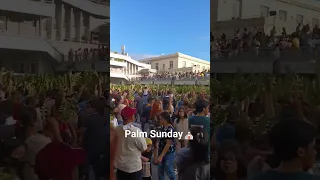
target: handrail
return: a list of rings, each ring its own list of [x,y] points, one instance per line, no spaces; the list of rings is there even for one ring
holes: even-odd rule
[[[49,46],[53,48],[58,55],[59,53],[59,55],[61,59],[59,61],[61,62],[65,60],[64,58],[64,54],[60,52],[57,48],[51,45],[49,41],[45,39],[45,42],[46,40],[47,44],[49,44]]]

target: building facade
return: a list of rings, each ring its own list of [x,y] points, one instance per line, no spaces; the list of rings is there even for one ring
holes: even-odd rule
[[[12,70],[18,73],[28,73],[33,74],[47,72],[53,72],[58,64],[68,60],[68,53],[71,49],[76,50],[89,48],[88,49],[97,48],[98,44],[104,44],[108,47],[109,39],[109,31],[104,31],[101,29],[108,29],[110,16],[109,4],[104,0],[0,0],[0,51],[2,55],[0,58],[1,65],[7,69]]]
[[[252,30],[255,28],[264,28],[266,34],[269,34],[274,25],[276,28],[277,34],[281,34],[283,26],[285,27],[288,34],[294,33],[299,23],[304,24],[308,24],[313,27],[319,24],[320,14],[320,1],[312,0],[238,0],[211,0],[211,15],[212,31],[214,35],[220,37],[222,33],[226,34],[228,38],[232,38],[236,30],[246,28]],[[277,13],[274,15],[270,15],[270,12]]]
[[[156,70],[152,69],[150,64],[143,63],[133,59],[126,53],[124,53],[110,52],[110,73],[111,83],[115,84],[119,84],[123,82],[127,81],[140,77],[140,71],[143,70],[147,70],[155,74]]]
[[[178,52],[178,53],[149,58],[140,60],[140,62],[146,63],[151,65],[151,68],[157,70],[158,72],[165,71],[177,72],[182,71],[198,71],[209,70],[210,68],[210,62],[197,58],[183,54]]]

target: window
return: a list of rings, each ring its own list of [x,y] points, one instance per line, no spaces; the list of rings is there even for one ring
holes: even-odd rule
[[[312,21],[312,25],[313,29],[317,24],[318,26],[318,19],[317,18],[313,18]]]
[[[269,7],[264,6],[260,6],[260,16],[263,17],[268,17],[269,15]]]
[[[24,69],[24,63],[20,63],[19,66],[20,64],[19,69],[19,73],[24,73],[25,72]]]
[[[303,23],[303,15],[300,15],[298,14],[297,13],[296,18],[297,25],[300,24],[302,25]]]
[[[205,66],[202,66],[202,70],[205,70]]]
[[[186,61],[183,61],[182,63],[182,67],[185,68],[186,66]]]
[[[285,21],[283,22],[287,21],[287,12],[282,10],[280,10],[279,13],[279,17],[280,21]]]
[[[170,61],[170,69],[173,69],[173,61]]]
[[[30,66],[30,73],[32,74],[36,74],[36,64],[35,63],[31,63]]]
[[[163,70],[165,70],[165,64],[163,64]]]
[[[159,70],[159,65],[160,64],[156,63],[156,70]]]

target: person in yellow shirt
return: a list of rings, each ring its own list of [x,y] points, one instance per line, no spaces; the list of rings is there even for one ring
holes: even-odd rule
[[[300,46],[300,40],[296,37],[294,37],[292,41],[292,46],[295,48],[299,48]]]

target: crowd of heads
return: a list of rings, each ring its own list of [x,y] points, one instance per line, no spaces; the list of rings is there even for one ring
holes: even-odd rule
[[[197,71],[191,72],[193,71],[177,72],[158,72],[154,74],[146,75],[141,75],[143,76],[139,79],[146,80],[152,79],[155,80],[173,79],[176,80],[193,79],[201,79],[208,78],[209,76],[210,70],[203,70],[201,71]]]
[[[0,173],[2,178],[23,180],[74,179],[104,179],[109,176],[107,169],[109,165],[109,133],[110,123],[106,121],[106,110],[107,100],[89,89],[84,87],[80,87],[74,92],[68,92],[64,90],[52,90],[34,95],[29,95],[29,93],[20,89],[12,92],[5,87],[2,87],[0,93],[0,156]],[[96,177],[89,177],[93,174]]]
[[[276,94],[269,93],[267,89],[263,89],[255,98],[235,99],[231,99],[227,96],[220,97],[217,101],[213,102],[213,114],[220,114],[211,118],[213,119],[215,132],[211,138],[211,178],[216,180],[237,179],[252,179],[256,180],[273,179],[291,179],[299,175],[303,179],[318,179],[319,173],[318,162],[319,158],[316,153],[319,148],[317,139],[319,131],[319,106],[312,105],[306,98],[306,94],[297,91],[289,95],[285,98],[275,98]],[[222,115],[224,119],[220,122]]]
[[[68,53],[68,61],[91,61],[93,60],[106,61],[109,52],[108,48],[103,45],[100,45],[96,48],[90,48],[92,49],[86,48],[80,48],[77,50],[70,49]]]
[[[156,91],[144,86],[142,89],[132,90],[124,90],[114,89],[110,92],[111,106],[113,110],[112,123],[115,128],[115,135],[118,141],[115,159],[115,163],[116,173],[118,180],[127,179],[142,179],[136,177],[142,177],[145,179],[151,179],[152,175],[152,169],[156,168],[158,172],[156,179],[164,179],[165,174],[172,180],[177,179],[177,173],[179,179],[184,180],[200,178],[201,179],[209,179],[210,173],[209,155],[210,119],[209,104],[208,100],[209,98],[208,94],[198,92],[190,92],[186,94],[179,94],[170,89]],[[153,130],[160,133],[165,132],[182,132],[182,139],[171,137],[151,137],[151,131]],[[124,137],[124,130],[129,130],[133,132],[146,132],[149,137]],[[184,139],[189,137],[193,135],[193,140]]]
[[[214,37],[213,33],[211,36],[211,47],[214,57],[222,59],[231,58],[240,54],[250,51],[254,51],[258,56],[261,51],[266,50],[274,50],[273,55],[278,58],[280,52],[276,52],[288,49],[292,49],[297,51],[312,50],[319,45],[320,30],[317,24],[312,29],[309,24],[304,25],[298,24],[296,31],[291,34],[287,34],[286,28],[282,28],[282,32],[277,32],[276,27],[273,27],[269,34],[262,28],[259,29],[255,28],[251,30],[245,28],[242,30],[239,29],[235,32],[234,37],[227,37],[225,33],[222,34],[220,38]]]

